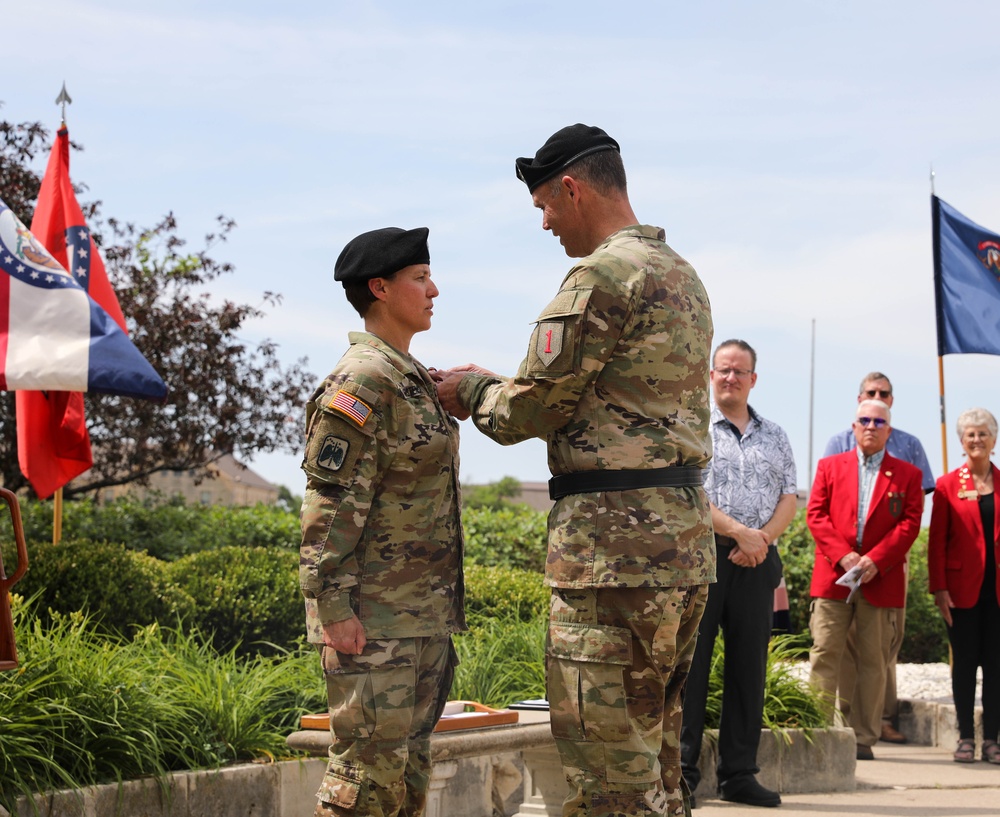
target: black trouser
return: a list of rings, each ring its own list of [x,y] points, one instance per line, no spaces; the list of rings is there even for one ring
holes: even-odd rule
[[[756,758],[761,733],[767,649],[772,627],[774,590],[781,578],[781,560],[775,547],[769,547],[766,560],[755,568],[738,567],[727,558],[735,541],[717,535],[717,582],[709,586],[708,600],[699,630],[699,638],[684,694],[681,754],[683,774],[693,792],[700,781],[698,766],[705,720],[705,708],[715,635],[721,626],[725,648],[724,676],[719,744],[718,778],[721,785],[740,777],[755,775],[759,770]]]
[[[1000,729],[1000,612],[991,576],[989,592],[982,592],[976,607],[951,610],[953,625],[947,629],[953,655],[952,687],[960,738],[974,739],[974,713],[977,667],[983,667],[982,707],[984,740],[997,740]]]

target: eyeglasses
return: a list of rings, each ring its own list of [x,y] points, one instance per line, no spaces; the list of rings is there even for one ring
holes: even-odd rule
[[[745,378],[750,376],[754,372],[751,370],[728,368],[714,370],[716,374],[723,378],[727,378],[731,375],[740,378]]]
[[[881,429],[888,424],[887,420],[883,418],[862,416],[856,418],[857,423],[863,427],[872,426],[877,429]]]
[[[889,398],[892,394],[891,390],[874,389],[870,389],[863,392],[870,398],[875,398],[876,396],[882,398]]]

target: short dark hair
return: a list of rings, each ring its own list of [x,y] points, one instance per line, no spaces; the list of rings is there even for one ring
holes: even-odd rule
[[[600,195],[607,196],[613,193],[625,194],[627,190],[627,179],[622,159],[617,150],[603,150],[584,157],[556,174],[550,183],[550,193],[555,193],[556,188],[561,186],[560,182],[563,176],[569,175],[588,184]]]
[[[866,384],[875,381],[883,381],[883,380],[889,384],[889,391],[891,395],[893,389],[889,377],[883,373],[876,371],[874,371],[867,374],[863,379],[859,387],[859,395],[864,394]]]
[[[348,302],[349,302],[363,319],[365,317],[370,307],[377,300],[371,291],[368,281],[372,279],[362,281],[353,280],[342,282]],[[390,275],[380,276],[383,280],[392,280],[396,274],[395,272]]]
[[[716,348],[712,358],[712,366],[714,370],[715,360],[718,354],[723,348],[736,347],[750,355],[751,359],[751,371],[755,371],[757,360],[757,352],[747,342],[741,339],[729,339],[720,343]]]

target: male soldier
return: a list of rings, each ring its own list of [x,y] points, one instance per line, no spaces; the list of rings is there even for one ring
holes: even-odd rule
[[[386,228],[365,233],[349,242],[335,264],[335,280],[343,282],[346,297],[364,319],[365,331],[349,333],[350,347],[307,404],[307,443],[303,467],[308,479],[302,517],[300,584],[306,602],[308,641],[320,646],[328,693],[332,741],[328,768],[320,789],[316,817],[414,817],[423,814],[430,774],[430,737],[450,691],[456,658],[449,634],[464,629],[461,528],[458,480],[458,425],[440,406],[429,372],[408,353],[413,334],[430,328],[433,300],[439,294],[430,274],[427,229]]]
[[[712,415],[713,458],[706,479],[717,548],[717,583],[710,585],[694,658],[684,695],[681,753],[684,777],[693,793],[700,782],[699,759],[705,720],[705,707],[716,634],[721,624],[725,647],[722,711],[718,749],[718,777],[723,799],[758,806],[778,806],[781,801],[779,794],[762,786],[755,777],[759,769],[756,760],[762,724],[767,654],[773,615],[774,591],[781,577],[782,565],[775,543],[796,512],[796,469],[787,434],[776,424],[761,417],[748,404],[749,393],[756,383],[756,352],[745,340],[724,340],[714,352],[711,382],[715,405]]]
[[[442,402],[456,417],[472,417],[479,430],[504,445],[535,437],[546,439],[552,479],[546,580],[553,590],[547,651],[547,687],[552,726],[570,788],[563,815],[679,815],[685,813],[679,760],[680,692],[688,671],[709,581],[716,575],[710,511],[701,476],[710,459],[708,377],[712,325],[708,297],[695,271],[665,243],[663,229],[639,225],[629,202],[619,145],[601,129],[577,124],[556,132],[532,158],[518,158],[516,168],[542,215],[542,227],[558,236],[568,256],[580,258],[540,316],[516,377],[499,377],[473,366],[438,374]]]
[[[814,644],[810,651],[811,681],[825,696],[832,716],[840,666],[850,626],[856,624],[857,673],[856,694],[847,719],[856,734],[858,760],[873,760],[872,746],[879,739],[886,673],[897,608],[904,604],[906,577],[902,564],[919,531],[923,502],[920,469],[890,455],[884,450],[891,431],[889,407],[882,401],[866,399],[859,404],[853,426],[857,449],[820,460],[808,505],[807,523],[817,545],[811,585],[812,602],[810,628]],[[854,593],[837,581],[851,570],[861,584]]]
[[[898,719],[898,699],[896,687],[896,663],[903,640],[905,628],[905,593],[904,601],[896,616],[894,635],[887,668],[885,697],[880,734],[881,741],[893,743],[906,743],[906,737],[894,726]],[[922,486],[925,494],[934,491],[935,480],[924,449],[918,438],[898,428],[894,428],[885,449],[893,456],[917,466],[922,472]],[[853,627],[849,634],[845,656],[842,662],[839,688],[843,707],[849,713],[855,685],[855,668],[856,660],[855,633]],[[865,399],[879,399],[891,408],[894,401],[892,386],[888,377],[880,372],[870,372],[861,382],[858,397],[858,403]],[[826,446],[824,457],[852,450],[855,444],[853,433],[850,428],[832,436]],[[904,562],[904,572],[909,566]]]

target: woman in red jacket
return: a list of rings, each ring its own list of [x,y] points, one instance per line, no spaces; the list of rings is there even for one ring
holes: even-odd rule
[[[960,414],[957,422],[959,437],[967,458],[962,466],[936,480],[928,544],[929,587],[945,622],[953,655],[952,685],[960,738],[953,759],[958,762],[974,762],[975,752],[973,717],[977,668],[982,666],[983,742],[981,759],[1000,766],[1000,746],[997,742],[1000,725],[1000,580],[997,569],[1000,534],[1000,470],[989,460],[997,440],[997,421],[991,413],[976,407]]]

